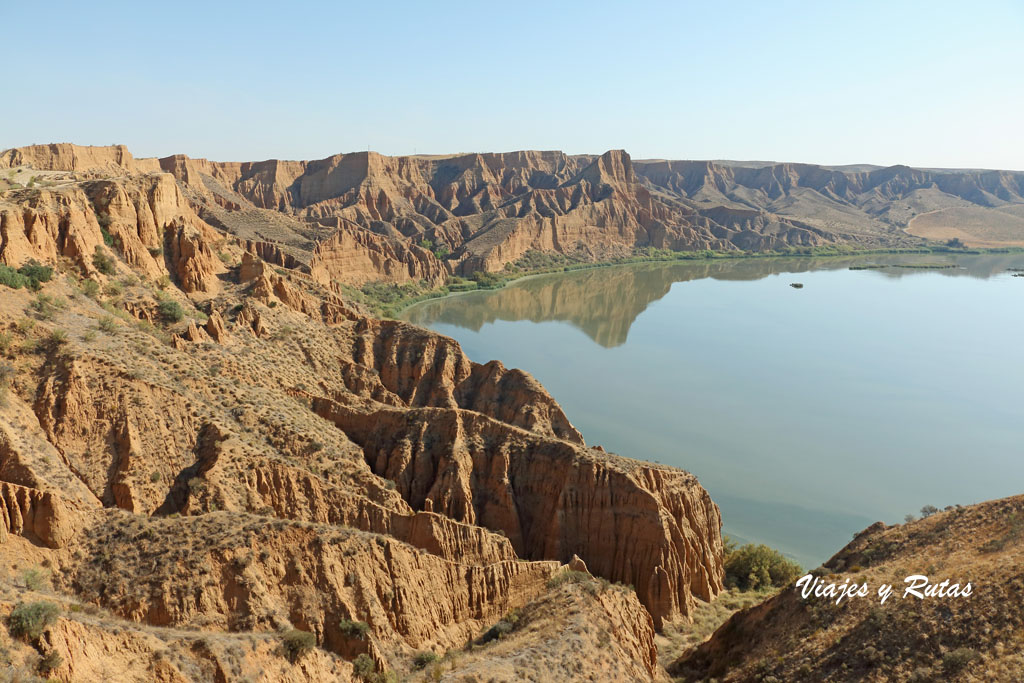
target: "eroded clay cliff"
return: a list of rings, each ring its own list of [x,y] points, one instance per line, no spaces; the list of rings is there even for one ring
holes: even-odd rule
[[[198,195],[168,172],[125,158],[57,149],[51,186],[10,190],[0,195],[0,262],[17,267],[34,260],[56,270],[38,291],[4,288],[0,303],[3,409],[0,413],[0,524],[6,596],[23,589],[20,572],[45,570],[55,593],[42,589],[33,597],[66,605],[64,615],[23,648],[25,662],[54,651],[62,659],[52,673],[68,681],[95,673],[100,651],[112,648],[125,680],[191,680],[195,671],[221,670],[227,681],[263,662],[284,681],[348,676],[361,654],[378,670],[410,671],[415,653],[457,651],[513,611],[560,600],[556,577],[571,560],[606,582],[592,604],[605,664],[639,681],[662,676],[652,653],[652,630],[667,620],[685,618],[696,600],[711,600],[722,586],[719,510],[690,474],[592,450],[544,388],[524,371],[470,361],[454,341],[408,324],[371,318],[338,285],[355,266],[331,264],[329,255],[343,239],[316,252],[308,265],[288,253],[229,235],[200,216]],[[403,242],[405,251],[370,238],[365,253],[386,253],[364,272],[388,274],[388,263],[406,263],[408,277],[427,279],[442,266],[431,252]],[[539,159],[600,195],[606,190],[585,171],[550,155]],[[291,628],[311,635],[314,650],[290,662],[284,634]],[[191,632],[238,639],[238,648],[190,648]],[[613,163],[596,177],[617,184],[626,168]],[[159,656],[151,638],[163,639],[173,656]],[[95,619],[76,610],[106,610]]]

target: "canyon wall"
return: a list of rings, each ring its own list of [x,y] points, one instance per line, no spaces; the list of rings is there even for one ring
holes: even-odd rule
[[[25,567],[44,567],[55,592],[35,597],[80,605],[26,646],[25,661],[53,650],[63,657],[58,677],[87,677],[103,647],[116,647],[122,666],[179,681],[189,667],[244,669],[263,659],[291,628],[310,634],[315,651],[296,664],[300,671],[346,676],[356,658],[365,654],[379,670],[411,671],[414,654],[460,649],[509,615],[525,609],[543,625],[557,600],[583,598],[561,593],[557,578],[574,566],[596,591],[594,604],[584,599],[606,647],[626,661],[597,660],[635,681],[662,677],[652,646],[655,628],[690,615],[697,600],[712,600],[723,586],[719,511],[691,474],[591,450],[552,397],[526,371],[470,362],[455,341],[408,324],[368,317],[337,285],[373,280],[442,282],[448,267],[428,249],[347,223],[312,249],[308,265],[267,241],[243,240],[204,220],[202,197],[188,182],[123,155],[60,149],[47,164],[29,154],[4,160],[40,162],[47,185],[0,192],[0,262],[17,268],[36,260],[56,270],[38,289],[5,287],[0,302],[3,407],[0,430],[0,603]],[[541,154],[523,160],[587,182],[586,194],[606,193],[581,160]],[[249,638],[239,652],[185,651],[182,632]],[[163,667],[147,639],[154,633],[183,650]],[[597,176],[620,184],[625,160],[608,159]],[[181,162],[183,176],[215,168]],[[342,184],[341,166],[325,175]]]

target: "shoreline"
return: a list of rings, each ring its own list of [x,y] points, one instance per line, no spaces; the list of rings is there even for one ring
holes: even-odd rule
[[[822,253],[779,253],[713,252],[709,255],[703,252],[671,252],[678,255],[638,258],[630,258],[569,265],[559,268],[538,269],[519,273],[512,273],[498,285],[440,293],[440,287],[401,304],[389,312],[383,311],[380,317],[403,320],[402,315],[414,307],[425,303],[478,292],[497,291],[515,282],[540,276],[594,269],[650,264],[692,262],[722,260],[813,258],[827,259],[876,255],[893,255],[932,254],[936,255],[969,256],[992,254],[1011,254],[1024,252],[1024,247],[980,248],[958,249],[937,246],[924,248],[857,249],[836,253],[830,248]]]

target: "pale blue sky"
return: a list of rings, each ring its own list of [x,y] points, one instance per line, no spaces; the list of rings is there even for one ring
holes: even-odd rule
[[[1024,169],[1024,1],[843,2],[507,2],[247,3],[197,2],[0,2],[6,62],[0,120],[0,148],[52,141],[127,145],[138,157],[181,153],[220,160],[323,157],[333,153],[371,148],[386,154],[555,149],[578,153],[625,147],[634,157],[764,159],[834,164],[865,163]]]

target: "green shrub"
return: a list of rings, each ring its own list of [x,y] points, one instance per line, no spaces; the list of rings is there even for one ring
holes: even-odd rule
[[[6,265],[0,265],[0,284],[15,289],[19,289],[28,286],[29,282],[27,278],[16,270]]]
[[[48,282],[52,279],[53,268],[41,265],[34,259],[16,270],[8,266],[0,265],[0,284],[16,289],[26,287],[37,291],[43,283]]]
[[[149,247],[148,251],[152,258],[157,258],[163,255],[163,249],[159,247]]]
[[[423,652],[418,652],[413,659],[413,664],[416,669],[422,669],[439,660],[439,656],[433,652],[425,651]]]
[[[366,680],[375,674],[376,666],[372,658],[368,655],[364,653],[356,657],[353,661],[353,673],[359,678]]]
[[[178,322],[182,320],[184,316],[183,310],[180,304],[172,300],[166,300],[158,303],[158,312],[162,320],[169,323]]]
[[[50,626],[55,623],[60,613],[60,609],[56,604],[48,602],[35,602],[33,603],[19,603],[13,610],[8,618],[8,629],[11,635],[17,638],[22,638],[33,641],[39,638],[46,630]]]
[[[369,625],[365,622],[346,619],[341,619],[339,623],[339,628],[342,633],[348,637],[361,640],[365,640],[368,634],[370,629]]]
[[[504,283],[504,279],[501,275],[494,273],[479,271],[470,274],[470,279],[474,280],[478,285],[479,288],[495,288],[499,287]]]
[[[99,294],[100,286],[98,282],[87,278],[82,281],[81,285],[83,293],[90,298],[94,298]]]
[[[316,644],[315,635],[309,632],[296,629],[292,629],[282,634],[282,644],[286,657],[293,662],[298,661],[300,658],[313,649]]]
[[[18,269],[18,273],[32,281],[39,283],[50,282],[53,272],[53,267],[43,266],[34,260],[30,260],[29,262]]]
[[[47,676],[61,666],[63,662],[62,656],[55,650],[50,650],[47,654],[42,657],[38,665],[38,670],[40,674]]]
[[[92,262],[95,268],[101,273],[105,275],[112,275],[116,272],[114,259],[103,252],[102,248],[97,244],[93,257]]]
[[[57,348],[64,345],[68,342],[68,335],[63,329],[54,329],[50,334],[47,340],[48,343],[51,348]]]
[[[11,345],[12,339],[10,335],[6,333],[0,332],[0,354],[6,354],[9,350]]]
[[[727,541],[725,563],[725,582],[727,587],[743,590],[759,590],[786,585],[800,576],[803,570],[798,564],[786,558],[776,550],[764,545],[747,544],[739,548]]]
[[[108,334],[112,334],[117,332],[117,325],[115,319],[111,316],[105,316],[99,320],[98,325],[100,330]]]

